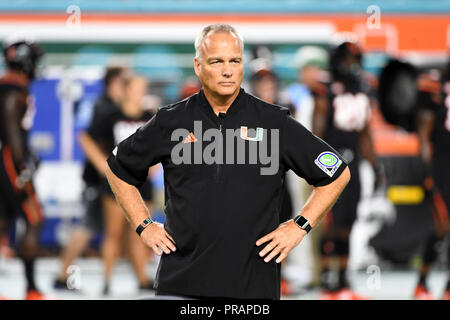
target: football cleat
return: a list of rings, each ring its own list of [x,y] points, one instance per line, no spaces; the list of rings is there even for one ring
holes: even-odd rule
[[[435,300],[435,299],[431,294],[425,287],[425,286],[418,284],[414,292],[414,299],[419,300]]]

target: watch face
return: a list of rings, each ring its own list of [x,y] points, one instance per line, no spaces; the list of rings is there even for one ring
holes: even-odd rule
[[[150,219],[147,219],[145,220],[141,223],[142,228],[143,227],[145,227],[149,225],[150,221]]]
[[[311,227],[308,220],[302,216],[299,216],[294,220],[297,225],[301,228],[307,231],[308,233],[311,228]]]

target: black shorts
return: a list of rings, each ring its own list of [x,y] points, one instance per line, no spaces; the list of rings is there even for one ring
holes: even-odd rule
[[[153,185],[151,181],[152,180],[147,180],[139,189],[139,191],[144,201],[152,201],[153,197]],[[114,195],[106,178],[103,178],[101,182],[101,194],[104,195],[108,195],[114,197]]]
[[[348,165],[351,175],[351,179],[332,208],[327,216],[328,227],[333,230],[350,230],[357,217],[357,208],[360,198],[361,189],[359,171],[359,161],[355,160]]]
[[[84,217],[82,218],[82,222],[85,227],[92,232],[95,233],[101,232],[103,229],[103,207],[101,197],[100,189],[99,185],[87,185],[83,191],[82,197],[84,213]]]
[[[11,149],[8,145],[4,145],[0,147],[0,218],[8,222],[12,222],[14,218],[21,217],[29,224],[34,225],[40,225],[44,220],[42,208],[37,198],[32,182],[28,182],[22,190],[16,184],[18,175],[18,171],[13,161]]]

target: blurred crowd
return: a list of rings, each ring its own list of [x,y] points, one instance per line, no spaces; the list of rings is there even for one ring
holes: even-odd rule
[[[357,216],[361,195],[360,166],[363,160],[370,165],[373,176],[372,194],[386,193],[387,177],[383,162],[375,151],[371,127],[372,114],[381,112],[379,79],[362,68],[363,54],[360,44],[350,41],[344,41],[327,49],[316,46],[302,46],[294,57],[299,79],[286,86],[272,67],[273,55],[268,46],[254,46],[245,85],[246,90],[262,100],[289,108],[291,115],[308,129],[339,151],[349,164],[352,179],[339,200],[307,244],[311,248],[305,251],[318,273],[304,287],[320,286],[323,299],[366,299],[352,289],[352,280],[347,269],[350,253],[350,235]],[[115,263],[122,256],[130,261],[141,291],[152,291],[154,275],[148,274],[146,266],[155,257],[129,226],[104,176],[106,159],[116,146],[152,117],[158,102],[148,100],[151,83],[144,77],[123,66],[111,66],[105,69],[103,91],[96,101],[89,127],[79,135],[78,140],[86,156],[83,172],[83,220],[73,231],[67,244],[60,252],[60,273],[54,276],[54,289],[67,290],[67,268],[86,251],[96,233],[102,233],[100,253],[103,264],[104,283],[103,293],[108,296]],[[45,220],[45,214],[34,192],[33,177],[40,163],[28,145],[27,136],[30,128],[26,126],[30,109],[29,88],[42,53],[39,44],[27,39],[16,39],[2,44],[7,71],[0,79],[0,140],[1,146],[0,177],[0,233],[5,240],[10,225],[16,217],[26,220],[26,230],[16,244],[17,255],[22,259],[27,282],[26,299],[40,299],[46,296],[36,287],[34,264],[39,252],[39,232]],[[406,110],[399,110],[394,116],[399,126],[404,126],[404,120],[413,117],[411,130],[417,134],[419,140],[421,165],[426,172],[423,184],[435,227],[421,246],[422,262],[415,290],[410,295],[418,299],[433,299],[427,287],[427,278],[438,255],[436,244],[445,241],[449,233],[448,209],[450,205],[450,171],[447,166],[450,159],[450,64],[438,69],[421,70],[417,78],[415,105]],[[298,203],[305,203],[312,189],[303,181],[289,174],[286,181],[279,223],[290,219],[297,213]],[[139,190],[149,209],[155,200],[152,180],[161,168],[157,166],[149,169],[148,182]],[[196,78],[187,78],[178,92],[178,100],[187,98],[202,89]],[[281,294],[288,296],[300,290],[282,269]],[[450,296],[450,283],[448,281],[440,298],[449,300]],[[292,258],[284,264],[292,270],[301,269]]]

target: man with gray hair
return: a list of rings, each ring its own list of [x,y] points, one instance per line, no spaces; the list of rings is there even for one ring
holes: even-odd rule
[[[242,52],[244,48],[244,42],[242,37],[238,33],[235,28],[230,25],[226,24],[213,24],[215,25],[210,25],[204,28],[200,34],[196,37],[194,45],[195,49],[195,58],[198,59],[202,56],[202,49],[201,47],[205,39],[209,34],[214,33],[224,33],[229,34],[235,38],[238,42]]]
[[[118,145],[109,158],[106,174],[112,189],[130,223],[146,244],[158,255],[162,255],[155,282],[156,294],[193,298],[227,298],[280,299],[280,263],[331,207],[350,179],[346,163],[334,149],[313,135],[290,116],[287,109],[264,102],[247,93],[240,87],[243,79],[243,41],[234,28],[228,25],[217,24],[205,28],[195,41],[194,70],[202,85],[200,92],[174,104],[161,108],[151,120]],[[290,169],[316,187],[300,215],[280,225],[279,216],[284,173]],[[145,181],[149,167],[160,162],[164,169],[166,221],[163,225],[153,221],[136,188]]]

